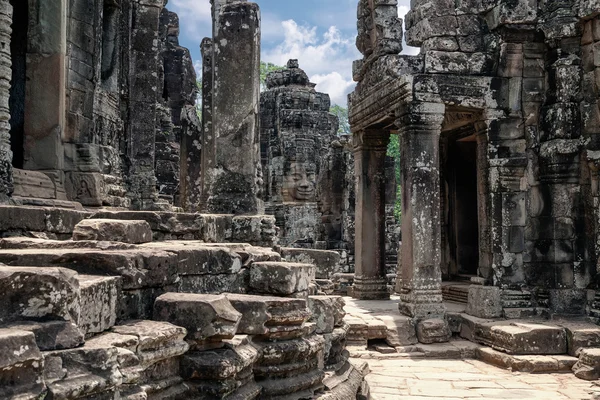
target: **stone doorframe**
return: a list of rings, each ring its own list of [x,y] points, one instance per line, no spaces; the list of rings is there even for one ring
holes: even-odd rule
[[[491,248],[502,245],[502,217],[492,218],[501,211],[502,203],[491,190],[490,159],[494,158],[488,127],[507,118],[503,102],[502,86],[492,78],[420,74],[417,61],[406,56],[386,56],[365,69],[357,90],[350,97],[350,120],[355,141],[393,133],[400,134],[402,185],[402,246],[399,257],[402,267],[398,274],[401,301],[399,306],[401,313],[420,319],[443,317],[445,313],[441,288],[441,241],[440,138],[442,131],[456,128],[462,124],[471,124],[478,140],[478,216],[483,225],[479,235],[480,247],[480,264],[478,270],[478,280],[484,284],[497,284],[492,266],[495,261]],[[356,298],[385,298],[384,271],[380,267],[379,256],[384,250],[377,239],[384,228],[377,216],[377,190],[372,186],[376,179],[377,163],[376,150],[371,147],[367,156],[364,147],[358,149],[356,165],[357,185],[357,249],[354,293]],[[402,71],[402,64],[409,65],[412,71]],[[398,65],[398,70],[390,71],[389,65]],[[359,226],[369,234],[359,234]],[[385,77],[379,64],[385,65]],[[366,196],[370,196],[370,201],[360,201]],[[372,224],[366,227],[365,221]]]

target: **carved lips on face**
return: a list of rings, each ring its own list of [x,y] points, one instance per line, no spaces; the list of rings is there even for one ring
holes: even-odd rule
[[[286,176],[284,189],[287,193],[290,201],[310,201],[314,200],[315,194],[316,178],[316,174],[314,166],[307,163],[292,163],[289,172]]]

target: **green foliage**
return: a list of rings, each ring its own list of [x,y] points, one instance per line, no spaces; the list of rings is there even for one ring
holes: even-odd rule
[[[338,135],[351,135],[351,133],[348,115],[348,109],[337,105],[333,105],[330,109],[330,113],[338,117],[339,123]]]
[[[398,182],[397,189],[396,202],[394,210],[394,214],[397,221],[400,222],[402,213],[402,198],[401,175],[400,163],[401,157],[399,135],[391,135],[390,141],[387,154],[389,157],[393,157],[395,162],[395,169],[396,181]]]
[[[285,69],[285,67],[279,66],[275,64],[268,62],[261,61],[260,66],[260,88],[261,92],[266,90],[266,78],[269,73]]]

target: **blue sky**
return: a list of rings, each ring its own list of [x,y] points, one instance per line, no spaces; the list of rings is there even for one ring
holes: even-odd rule
[[[317,86],[317,90],[330,94],[333,103],[346,106],[346,95],[354,89],[352,78],[352,61],[361,57],[355,46],[356,28],[356,7],[359,0],[256,0],[261,9],[262,23],[262,60],[284,66],[289,58],[298,58],[301,66]],[[210,0],[170,0],[166,8],[179,13],[181,26],[180,43],[191,50],[196,67],[201,65],[199,45],[203,37],[211,36]],[[408,10],[409,0],[399,0],[399,16],[403,17]],[[404,53],[415,54],[416,49],[406,47]]]

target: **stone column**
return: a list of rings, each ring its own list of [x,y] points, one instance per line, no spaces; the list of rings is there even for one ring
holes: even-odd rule
[[[216,28],[213,39],[212,130],[215,142],[214,154],[215,166],[204,171],[203,192],[209,195],[204,211],[211,213],[232,214],[260,214],[263,210],[262,202],[258,199],[261,170],[260,165],[258,119],[260,71],[260,17],[258,4],[248,2],[229,2],[225,4],[221,1],[220,11],[215,19]]]
[[[63,135],[65,130],[66,84],[66,22],[67,0],[56,0],[54,1],[38,1],[30,2],[30,19],[27,50],[27,78],[25,108],[24,169],[43,171],[51,177],[57,186],[62,186],[64,179],[63,173],[64,165]]]
[[[130,116],[128,138],[128,156],[130,163],[128,180],[129,184],[129,191],[128,195],[132,200],[132,208],[137,209],[153,209],[158,199],[156,187],[155,164],[155,145],[158,91],[163,91],[159,81],[158,65],[160,53],[158,48],[159,42],[159,22],[161,11],[163,7],[163,0],[153,0],[136,3],[133,12],[134,28],[131,33],[130,92]]]
[[[358,299],[370,300],[375,299],[389,299],[385,267],[385,193],[386,189],[385,176],[385,162],[390,133],[386,131],[376,130],[366,130],[354,134],[354,145],[356,188],[355,266],[354,297]]]
[[[10,47],[12,15],[12,7],[8,0],[0,0],[0,42],[5,44],[0,49],[0,202],[5,201],[12,192],[13,188],[12,179],[12,154],[10,142],[10,128],[9,121],[10,117],[9,102],[9,98],[11,75],[11,62]]]
[[[401,116],[397,123],[401,136],[402,204],[402,283],[400,309],[401,313],[420,319],[440,318],[444,316],[445,310],[442,300],[441,282],[442,278],[441,267],[441,225],[439,151],[440,136],[445,108],[443,104],[433,103],[419,103],[406,108],[408,113]]]

